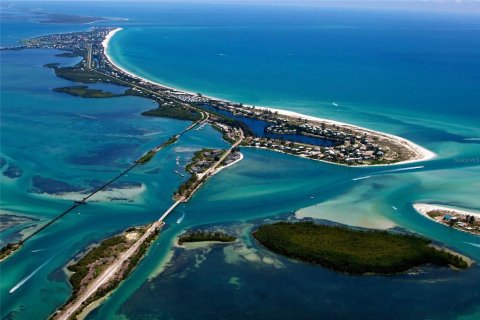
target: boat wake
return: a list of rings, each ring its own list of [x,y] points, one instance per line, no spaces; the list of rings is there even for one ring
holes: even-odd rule
[[[30,279],[42,268],[55,257],[51,257],[26,277],[19,282],[13,287],[11,288],[9,292],[10,294],[14,292],[22,286]]]
[[[480,244],[467,242],[463,242],[473,246],[478,247],[480,248]]]
[[[397,207],[393,206],[390,206],[396,211],[399,209]]]
[[[164,133],[163,131],[158,131],[156,132],[152,132],[143,134],[143,136],[147,137],[148,136],[152,136]]]
[[[80,114],[76,114],[77,116],[90,119],[97,119],[99,118],[95,117],[87,115]]]
[[[370,176],[366,176],[354,178],[352,180],[354,181],[366,179],[370,178],[372,176],[368,175]]]
[[[179,224],[182,222],[185,217],[185,213],[183,212],[182,216],[177,219],[176,223]]]
[[[375,173],[375,174],[388,173],[395,172],[399,172],[413,170],[421,169],[425,167],[426,166],[412,166],[414,167],[409,167],[396,169],[380,171]]]

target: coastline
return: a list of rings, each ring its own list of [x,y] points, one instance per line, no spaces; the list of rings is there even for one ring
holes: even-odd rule
[[[214,171],[212,174],[213,175],[217,174],[219,172],[224,169],[234,165],[239,162],[243,160],[244,156],[240,151],[240,157],[234,161],[226,165],[222,166]]]
[[[427,214],[428,212],[436,210],[450,211],[456,213],[460,215],[472,215],[479,219],[480,219],[480,212],[469,211],[461,209],[459,209],[455,207],[449,207],[449,206],[424,203],[417,203],[413,204],[414,209],[421,214],[432,220]]]
[[[434,222],[449,228],[452,228],[458,231],[478,236],[480,236],[480,225],[476,222],[465,222],[468,216],[473,216],[476,221],[480,221],[480,212],[476,211],[469,211],[450,206],[422,203],[414,203],[413,206],[417,213]],[[457,219],[452,222],[452,220],[444,221],[447,215],[452,216]]]
[[[268,110],[272,112],[276,112],[281,115],[288,117],[299,118],[299,117],[309,121],[322,122],[332,125],[336,125],[375,134],[384,138],[395,141],[400,144],[407,146],[415,152],[417,156],[415,159],[406,160],[390,164],[380,164],[374,166],[387,166],[398,165],[430,160],[438,156],[433,152],[407,139],[391,134],[378,131],[338,121],[334,120],[311,116],[292,111],[262,106],[244,105],[248,107],[252,107],[258,110]],[[172,87],[144,78],[129,71],[115,63],[113,59],[109,56],[108,51],[109,42],[115,34],[124,28],[117,28],[109,32],[102,43],[104,55],[113,66],[132,77],[148,83],[152,84],[180,93],[185,93],[193,95],[197,94],[187,90],[183,90]],[[227,100],[206,95],[202,95],[209,99],[225,102],[232,102]],[[367,167],[371,165],[363,165]],[[325,162],[332,163],[327,161]]]

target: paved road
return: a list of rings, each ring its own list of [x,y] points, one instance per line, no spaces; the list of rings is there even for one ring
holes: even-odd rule
[[[152,225],[128,250],[124,252],[118,260],[110,266],[88,286],[87,290],[77,299],[75,303],[56,316],[55,319],[67,320],[70,316],[76,312],[82,304],[85,301],[96,292],[99,288],[110,280],[121,268],[124,263],[134,255],[139,248],[146,240],[157,228],[161,228],[164,224],[163,220],[174,210],[176,206],[181,203],[183,199],[180,199],[173,204],[170,208],[166,210],[164,214],[156,221]]]
[[[123,253],[119,259],[110,266],[88,286],[87,290],[70,306],[62,312],[57,315],[54,319],[66,320],[80,308],[83,302],[87,300],[91,296],[103,285],[109,281],[121,268],[124,263],[133,256],[138,249],[155,230],[162,227],[164,223],[164,220],[181,202],[189,200],[182,197],[175,202],[171,207],[166,210],[158,220],[154,222],[150,228],[146,231],[144,235],[135,242],[127,251]],[[241,143],[244,137],[242,129],[240,131],[240,138],[220,157],[221,158],[205,172],[203,173],[202,177],[211,175],[226,158],[231,152],[231,151]],[[193,194],[202,184],[201,184],[191,193]]]

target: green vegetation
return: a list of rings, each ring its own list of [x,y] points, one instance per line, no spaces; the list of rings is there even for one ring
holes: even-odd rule
[[[155,151],[151,150],[150,151],[137,160],[136,159],[136,163],[140,164],[144,164],[148,162],[153,158],[156,153]]]
[[[134,269],[139,263],[142,258],[146,255],[147,251],[151,244],[158,236],[160,232],[160,228],[157,228],[141,245],[137,251],[130,259],[125,262],[127,264],[122,276],[122,279],[117,278],[110,282],[105,286],[100,287],[90,298],[85,301],[84,305],[86,306],[94,301],[103,297],[108,293],[116,288]]]
[[[201,114],[193,108],[188,108],[178,103],[174,103],[168,106],[163,105],[158,108],[147,111],[142,113],[142,115],[147,116],[164,117],[177,119],[191,121],[197,121],[201,119]]]
[[[197,178],[197,173],[204,173],[210,167],[214,164],[214,162],[219,160],[221,156],[225,151],[220,149],[205,149],[205,148],[201,150],[194,153],[194,155],[186,167],[186,171],[192,174],[190,178],[180,186],[174,193],[173,198],[178,200],[182,196],[187,199],[191,196],[192,192],[202,183],[206,180],[206,176],[199,180]]]
[[[74,295],[80,290],[82,281],[87,275],[89,271],[89,265],[103,258],[109,257],[117,251],[114,248],[120,245],[127,245],[127,240],[125,236],[121,235],[122,236],[116,236],[105,240],[97,247],[93,249],[77,262],[75,264],[68,266],[68,270],[75,273],[71,274],[70,281],[72,287]]]
[[[230,138],[226,132],[220,127],[214,124],[213,124],[210,126],[222,134],[222,139],[232,144],[235,143],[235,140]]]
[[[68,51],[65,51],[65,52],[54,55],[57,57],[65,57],[69,58],[81,56],[77,51],[77,53]]]
[[[199,182],[197,179],[196,175],[192,175],[186,182],[179,186],[179,187],[174,193],[174,199],[177,199],[183,196],[186,198],[190,197],[190,196],[195,188],[198,184]],[[203,183],[203,180],[199,181]]]
[[[80,287],[75,287],[73,282],[80,284],[83,278],[81,278],[79,274],[76,279],[72,281],[72,278],[79,272],[83,273],[83,277],[87,276],[89,264],[95,263],[96,261],[115,254],[114,249],[127,243],[125,236],[116,236],[105,240],[99,245],[101,246],[95,248],[74,265],[68,267],[69,270],[75,272],[70,279],[73,289],[73,293],[69,300],[63,305],[65,306],[72,301],[76,299]],[[148,249],[153,241],[158,237],[161,229],[157,227],[145,240],[140,246],[133,256],[125,262],[121,270],[121,274],[102,286],[82,304],[82,307],[76,311],[73,317],[75,319],[77,315],[81,313],[82,309],[94,301],[103,297],[113,290],[130,274],[143,258],[146,254]],[[150,226],[141,229],[133,227],[127,229],[126,232],[136,231],[143,232]]]
[[[57,67],[61,64],[57,63],[48,63],[44,65],[43,66],[43,67],[52,69],[59,68]]]
[[[393,160],[380,159],[377,159],[369,161],[369,164],[372,165],[387,164],[391,164],[402,160],[397,160],[393,161]]]
[[[21,247],[22,243],[23,242],[20,242],[16,243],[8,243],[7,245],[0,249],[0,261],[1,261],[10,255]]]
[[[192,173],[191,168],[198,162],[206,159],[204,155],[205,152],[208,152],[213,150],[211,149],[204,148],[200,150],[195,152],[193,157],[192,157],[190,161],[185,168],[186,171],[190,173]]]
[[[75,82],[90,83],[101,83],[99,82],[108,83],[114,83],[123,85],[123,83],[119,81],[114,80],[109,77],[94,71],[83,68],[79,65],[72,67],[58,67],[54,68],[56,76]]]
[[[155,155],[159,150],[169,145],[174,143],[178,140],[178,136],[175,135],[170,138],[165,142],[158,147],[152,150],[151,150],[144,155],[142,157],[135,161],[138,164],[144,164],[150,161]]]
[[[232,242],[236,240],[236,238],[225,233],[217,231],[191,231],[179,237],[178,244],[182,244],[186,242],[190,242],[211,241],[228,242]]]
[[[178,140],[178,136],[176,135],[171,137],[167,140],[167,141],[163,143],[160,147],[163,148],[174,143]]]
[[[408,235],[398,234],[382,231],[363,231],[342,227],[336,227],[320,225],[309,222],[292,223],[286,222],[281,222],[262,226],[252,234],[264,246],[273,251],[288,257],[316,264],[342,272],[353,274],[375,273],[390,274],[402,272],[414,267],[429,263],[441,266],[452,266],[460,268],[465,268],[469,265],[460,257],[445,251],[436,249],[429,245],[431,241],[424,238]]]
[[[67,93],[71,95],[76,96],[88,98],[109,98],[122,96],[125,94],[115,94],[101,90],[97,89],[89,89],[88,86],[73,86],[69,87],[64,87],[52,89],[55,90],[53,91]]]

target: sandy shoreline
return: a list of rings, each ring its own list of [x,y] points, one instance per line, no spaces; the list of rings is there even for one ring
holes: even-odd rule
[[[240,154],[240,157],[234,161],[226,165],[219,167],[221,168],[216,169],[214,173],[213,174],[213,175],[216,174],[222,170],[229,167],[234,165],[239,162],[243,160],[244,156],[241,152]]]
[[[445,206],[433,204],[421,203],[416,203],[412,205],[416,211],[430,219],[433,220],[427,213],[431,211],[441,210],[444,211],[448,211],[452,212],[456,214],[465,216],[468,215],[472,215],[479,219],[480,219],[480,212],[478,212],[468,211],[452,207]]]
[[[244,106],[253,107],[259,110],[269,110],[273,112],[278,112],[278,114],[288,117],[300,118],[305,119],[310,121],[321,122],[332,125],[338,125],[344,127],[355,129],[381,136],[387,139],[393,140],[400,144],[410,147],[418,156],[414,159],[389,164],[379,165],[380,166],[387,166],[404,164],[429,160],[436,157],[435,153],[407,139],[395,135],[377,131],[362,127],[334,120],[311,116],[292,111],[262,106],[256,106],[246,105]],[[118,69],[134,78],[180,93],[186,93],[196,95],[196,93],[185,90],[181,90],[143,78],[117,65],[108,54],[108,48],[109,42],[114,35],[124,29],[120,28],[117,28],[109,32],[102,44],[104,48],[104,54],[110,63]],[[202,95],[209,99],[226,102],[233,102],[222,99],[206,95]]]

